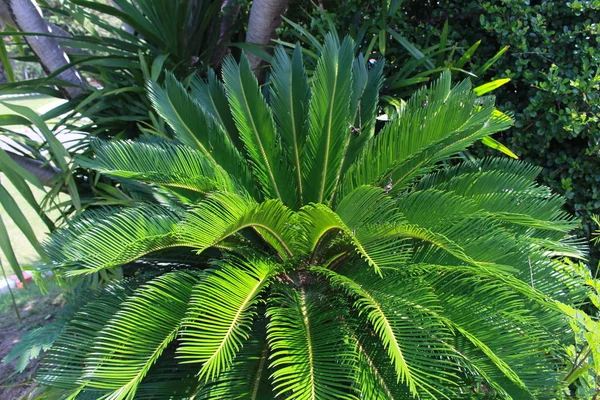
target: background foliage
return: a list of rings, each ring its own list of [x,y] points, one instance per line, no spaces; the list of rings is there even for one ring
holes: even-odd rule
[[[397,1],[385,2],[350,0],[342,3],[331,1],[322,2],[322,9],[309,7],[303,2],[294,3],[298,18],[304,18],[303,23],[315,30],[327,20],[333,20],[338,28],[351,30],[366,26],[369,35],[377,34],[383,22],[402,34],[405,39],[419,49],[429,49],[440,42],[446,20],[449,26],[447,46],[457,46],[457,51],[464,53],[480,40],[480,45],[470,58],[470,71],[478,72],[477,66],[483,65],[505,45],[511,46],[508,52],[480,77],[485,81],[508,76],[512,82],[495,92],[500,110],[515,114],[515,126],[500,137],[501,141],[523,159],[544,167],[540,180],[567,198],[567,209],[582,219],[581,235],[589,238],[593,229],[590,216],[600,210],[600,159],[598,155],[600,136],[600,35],[598,23],[600,19],[600,1],[531,1],[527,0],[465,1]],[[391,63],[409,56],[408,49],[395,45],[395,50],[386,52],[386,58]],[[381,18],[382,11],[391,6],[399,8],[395,14]],[[597,264],[599,250],[591,248],[594,257],[591,264]]]

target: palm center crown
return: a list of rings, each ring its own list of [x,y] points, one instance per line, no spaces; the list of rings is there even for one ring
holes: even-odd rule
[[[154,108],[170,127],[176,140],[143,137],[136,141],[93,142],[96,158],[81,160],[81,164],[119,180],[128,189],[134,205],[88,210],[45,244],[55,271],[68,277],[94,274],[145,259],[145,275],[108,289],[76,315],[49,354],[39,381],[70,390],[86,390],[123,398],[177,386],[183,399],[199,393],[209,398],[291,398],[295,399],[445,397],[453,398],[476,381],[505,396],[523,398],[547,392],[557,378],[553,368],[565,323],[547,296],[559,299],[570,296],[566,280],[558,280],[551,256],[579,251],[565,241],[574,221],[560,211],[562,200],[534,182],[539,169],[513,159],[491,158],[448,166],[445,162],[474,143],[510,126],[511,119],[495,109],[493,97],[476,95],[468,80],[453,86],[448,72],[398,106],[386,123],[377,120],[383,62],[368,68],[362,56],[355,58],[353,42],[328,35],[311,78],[307,76],[300,47],[290,56],[281,48],[276,49],[268,82],[261,90],[244,57],[239,65],[230,58],[223,65],[223,84],[211,73],[206,81],[194,76],[187,87],[167,73],[164,85],[147,84]],[[161,268],[159,260],[188,253],[193,248],[199,261]],[[74,332],[91,350],[65,353]],[[95,329],[85,330],[80,325],[93,314]]]

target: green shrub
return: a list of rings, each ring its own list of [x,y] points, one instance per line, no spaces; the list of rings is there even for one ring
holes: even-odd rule
[[[154,110],[172,127],[176,140],[145,138],[134,141],[95,141],[94,159],[82,159],[81,164],[117,179],[128,200],[116,206],[85,211],[66,228],[56,232],[45,247],[55,274],[72,280],[124,267],[126,279],[113,281],[75,314],[48,351],[37,381],[60,391],[63,396],[89,395],[94,398],[251,398],[326,399],[453,398],[499,396],[516,398],[549,397],[560,391],[563,342],[569,338],[570,328],[562,310],[550,298],[570,304],[580,300],[581,285],[564,274],[550,255],[579,254],[567,235],[574,226],[573,218],[560,210],[563,200],[534,182],[540,168],[506,158],[487,158],[444,168],[440,166],[482,138],[508,128],[513,121],[495,109],[493,98],[477,96],[468,80],[453,86],[447,71],[428,88],[421,88],[386,124],[375,123],[381,68],[367,69],[364,59],[355,57],[351,40],[338,41],[330,34],[309,82],[298,46],[291,59],[281,48],[276,51],[268,90],[261,90],[244,56],[239,64],[229,58],[223,66],[224,84],[210,74],[208,83],[194,76],[188,89],[168,73],[164,85],[149,83]],[[360,114],[362,130],[351,129]]]

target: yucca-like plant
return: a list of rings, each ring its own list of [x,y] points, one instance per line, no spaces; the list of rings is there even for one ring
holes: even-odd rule
[[[269,82],[261,90],[246,60],[224,62],[222,83],[212,73],[206,82],[194,77],[187,88],[170,76],[163,86],[148,84],[152,104],[173,130],[176,141],[148,139],[94,143],[96,158],[81,163],[121,181],[123,189],[129,186],[134,205],[86,211],[45,245],[55,272],[67,277],[93,274],[124,265],[137,272],[98,293],[72,317],[47,354],[37,380],[71,398],[79,396],[108,399],[156,398],[265,399],[361,399],[454,398],[490,394],[517,399],[551,396],[560,379],[561,345],[568,328],[553,299],[570,302],[578,288],[553,263],[552,256],[579,253],[566,234],[574,227],[574,220],[559,210],[564,200],[534,182],[539,169],[518,161],[501,158],[450,164],[443,163],[476,142],[511,125],[510,118],[494,109],[493,97],[477,97],[467,80],[453,87],[446,72],[428,88],[420,89],[380,130],[376,119],[382,64],[367,68],[362,58],[354,59],[352,42],[328,36],[314,74],[308,80],[299,47],[289,56],[282,48],[276,49]]]

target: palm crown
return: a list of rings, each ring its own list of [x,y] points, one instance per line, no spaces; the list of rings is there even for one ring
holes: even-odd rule
[[[108,399],[145,398],[237,398],[350,399],[459,398],[475,387],[516,399],[547,395],[555,388],[561,340],[567,328],[549,295],[556,299],[571,298],[573,289],[550,259],[554,255],[578,251],[565,240],[574,222],[559,210],[563,200],[533,182],[540,170],[515,160],[493,158],[444,167],[440,164],[480,139],[511,126],[510,118],[494,109],[493,98],[476,96],[467,80],[453,87],[448,73],[413,95],[379,131],[376,119],[382,63],[367,68],[363,57],[354,58],[353,42],[328,35],[311,80],[307,77],[299,47],[290,56],[281,48],[276,50],[268,84],[262,91],[243,57],[239,65],[229,58],[223,66],[223,84],[211,73],[206,81],[193,77],[187,89],[168,74],[164,87],[151,82],[148,88],[155,110],[170,126],[177,140],[148,139],[94,143],[96,158],[81,163],[122,181],[136,201],[134,206],[90,209],[52,237],[45,247],[56,271],[68,277],[97,273],[138,260],[134,277],[108,285],[72,317],[48,353],[37,380],[71,395],[86,393]]]

